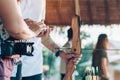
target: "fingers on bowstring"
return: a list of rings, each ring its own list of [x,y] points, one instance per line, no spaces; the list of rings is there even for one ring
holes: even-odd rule
[[[82,54],[77,54],[71,53],[73,57],[77,58],[81,58],[82,56]]]
[[[75,65],[79,63],[78,62],[81,60],[79,58],[75,58],[74,57],[73,62]]]
[[[71,54],[66,54],[66,58],[71,58]]]
[[[78,54],[76,54],[74,58],[73,56],[73,60],[74,64],[78,64],[79,60],[80,61],[82,57],[81,53],[80,55]]]
[[[45,24],[44,21],[45,20],[41,20],[41,21],[37,23],[39,24]]]

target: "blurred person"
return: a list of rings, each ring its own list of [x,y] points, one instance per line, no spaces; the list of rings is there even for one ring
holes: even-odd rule
[[[108,49],[108,38],[106,34],[100,34],[98,38],[96,46],[92,54],[92,66],[96,68],[97,66],[98,68],[98,73],[95,74],[99,75],[100,79],[101,80],[109,80],[108,69],[108,58],[106,50]]]
[[[35,38],[27,40],[27,41],[31,41],[34,42],[33,48],[34,46],[34,50],[33,54],[34,54],[32,57],[22,56],[21,61],[22,59],[22,80],[42,80],[43,66],[42,48],[42,44],[54,53],[55,53],[56,56],[60,56],[62,59],[66,60],[72,57],[80,58],[79,57],[79,55],[72,55],[74,54],[67,55],[62,51],[56,50],[53,48],[58,48],[60,47],[56,45],[50,37],[49,35],[47,36],[45,36],[41,38]],[[40,24],[44,24],[45,25],[43,21],[41,21],[45,19],[45,0],[22,0],[21,3],[21,7],[23,15],[24,20],[25,19],[27,18],[32,19],[40,23]],[[16,80],[16,77],[17,69],[15,65],[11,79],[12,80]]]
[[[72,46],[71,39],[72,41],[72,28],[69,28],[67,31],[67,35],[68,41],[64,44],[63,49],[65,47],[64,53],[65,52],[66,53],[70,53],[71,49],[70,49]],[[66,62],[62,59],[61,58],[60,67],[60,74],[61,80],[63,80],[66,73]],[[79,60],[80,60],[82,56],[81,54],[80,57],[78,61],[77,60],[77,64]],[[67,48],[67,49],[66,50],[66,48]]]
[[[7,40],[10,36],[16,39],[24,40],[32,38],[38,36],[43,36],[39,34],[41,33],[39,32],[41,32],[39,24],[31,20],[30,19],[32,25],[33,23],[37,28],[38,26],[38,31],[36,32],[37,31],[33,31],[30,29],[30,25],[29,27],[22,18],[20,9],[19,8],[17,0],[0,0],[0,42],[1,40],[0,44],[1,46],[2,41],[3,41]],[[1,80],[10,80],[11,73],[13,68],[13,62],[14,64],[13,58],[15,57],[19,57],[19,55],[15,56],[17,55],[13,56],[9,56],[4,54],[1,53],[3,53],[0,45],[0,79]],[[7,51],[6,53],[8,53]]]
[[[66,62],[62,59],[61,58],[60,67],[60,74],[61,80],[63,80],[64,77],[66,72]],[[72,31],[71,33],[72,29],[70,27],[67,32],[67,36],[68,40],[63,47],[71,48],[72,46],[71,42],[72,36],[71,35]],[[70,49],[64,50],[67,54],[68,53],[70,52]]]

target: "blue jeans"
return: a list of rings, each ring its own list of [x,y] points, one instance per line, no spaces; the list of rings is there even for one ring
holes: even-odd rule
[[[39,75],[35,75],[26,77],[22,77],[22,80],[42,80],[42,74],[37,74]],[[11,77],[11,80],[16,80],[16,78],[15,77]]]

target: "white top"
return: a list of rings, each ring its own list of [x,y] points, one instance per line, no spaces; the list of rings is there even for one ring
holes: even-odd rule
[[[34,46],[34,53],[33,51],[34,56],[28,57],[30,56],[23,56],[21,57],[22,63],[22,77],[32,76],[38,74],[42,73],[43,71],[43,61],[42,52],[41,39],[39,38],[35,38],[27,40],[30,41],[34,42],[33,48]],[[45,0],[22,0],[21,5],[20,4],[23,16],[24,19],[29,18],[36,21],[42,21],[40,20],[45,19]],[[13,72],[12,76],[15,77],[17,69],[17,66],[15,66]]]
[[[45,5],[46,1],[47,0],[22,0],[21,4],[20,5],[22,11],[21,11],[23,15],[23,17],[24,19],[29,18],[36,21],[42,21],[40,20],[45,19],[45,15],[46,3]]]
[[[60,73],[65,74],[66,72],[66,62],[62,59],[61,58],[60,67]],[[64,47],[66,47],[71,48],[72,44],[71,45],[71,41],[70,41],[66,43]],[[65,52],[68,53],[70,52],[70,49],[67,50],[66,48]]]

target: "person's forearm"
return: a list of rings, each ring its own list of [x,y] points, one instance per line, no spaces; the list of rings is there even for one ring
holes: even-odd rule
[[[29,27],[32,31],[38,35],[42,32],[44,28],[42,27],[47,25],[42,24],[39,24],[39,22],[34,21],[28,18],[23,20],[25,21],[25,22]]]
[[[106,79],[108,79],[108,72],[107,68],[103,66],[103,77]]]
[[[54,53],[57,58],[58,56],[64,60],[66,62],[71,59],[72,59],[74,64],[77,64],[78,62],[79,59],[80,61],[79,57],[80,59],[79,55],[71,54],[67,54],[62,50],[57,50],[60,48],[57,44],[56,45],[50,37],[42,37],[42,42],[44,45],[46,47]]]
[[[17,24],[17,22],[14,24],[12,25],[15,26],[15,27],[11,29],[7,27],[6,29],[11,36],[18,39],[27,39],[37,36],[37,34],[36,34],[31,30],[29,28],[25,23],[26,22],[20,21],[23,23],[21,24]]]
[[[47,37],[42,37],[42,42],[44,45],[46,47],[54,53],[55,53],[59,50],[55,49],[60,47],[54,42],[53,41],[50,37],[51,36]]]
[[[109,78],[107,65],[107,59],[106,58],[102,58],[101,63],[101,68],[103,76],[102,74],[102,76],[107,79]]]
[[[8,32],[10,35],[11,36],[17,39],[24,40],[32,38],[36,36],[33,32],[29,30],[29,33],[24,31],[15,33],[16,32]]]
[[[0,15],[2,18],[3,24],[6,30],[9,34],[11,36],[17,39],[28,39],[36,36],[36,34],[31,30],[29,28],[26,24],[22,18],[22,15],[19,7],[17,3],[17,0],[1,0],[0,3]]]

